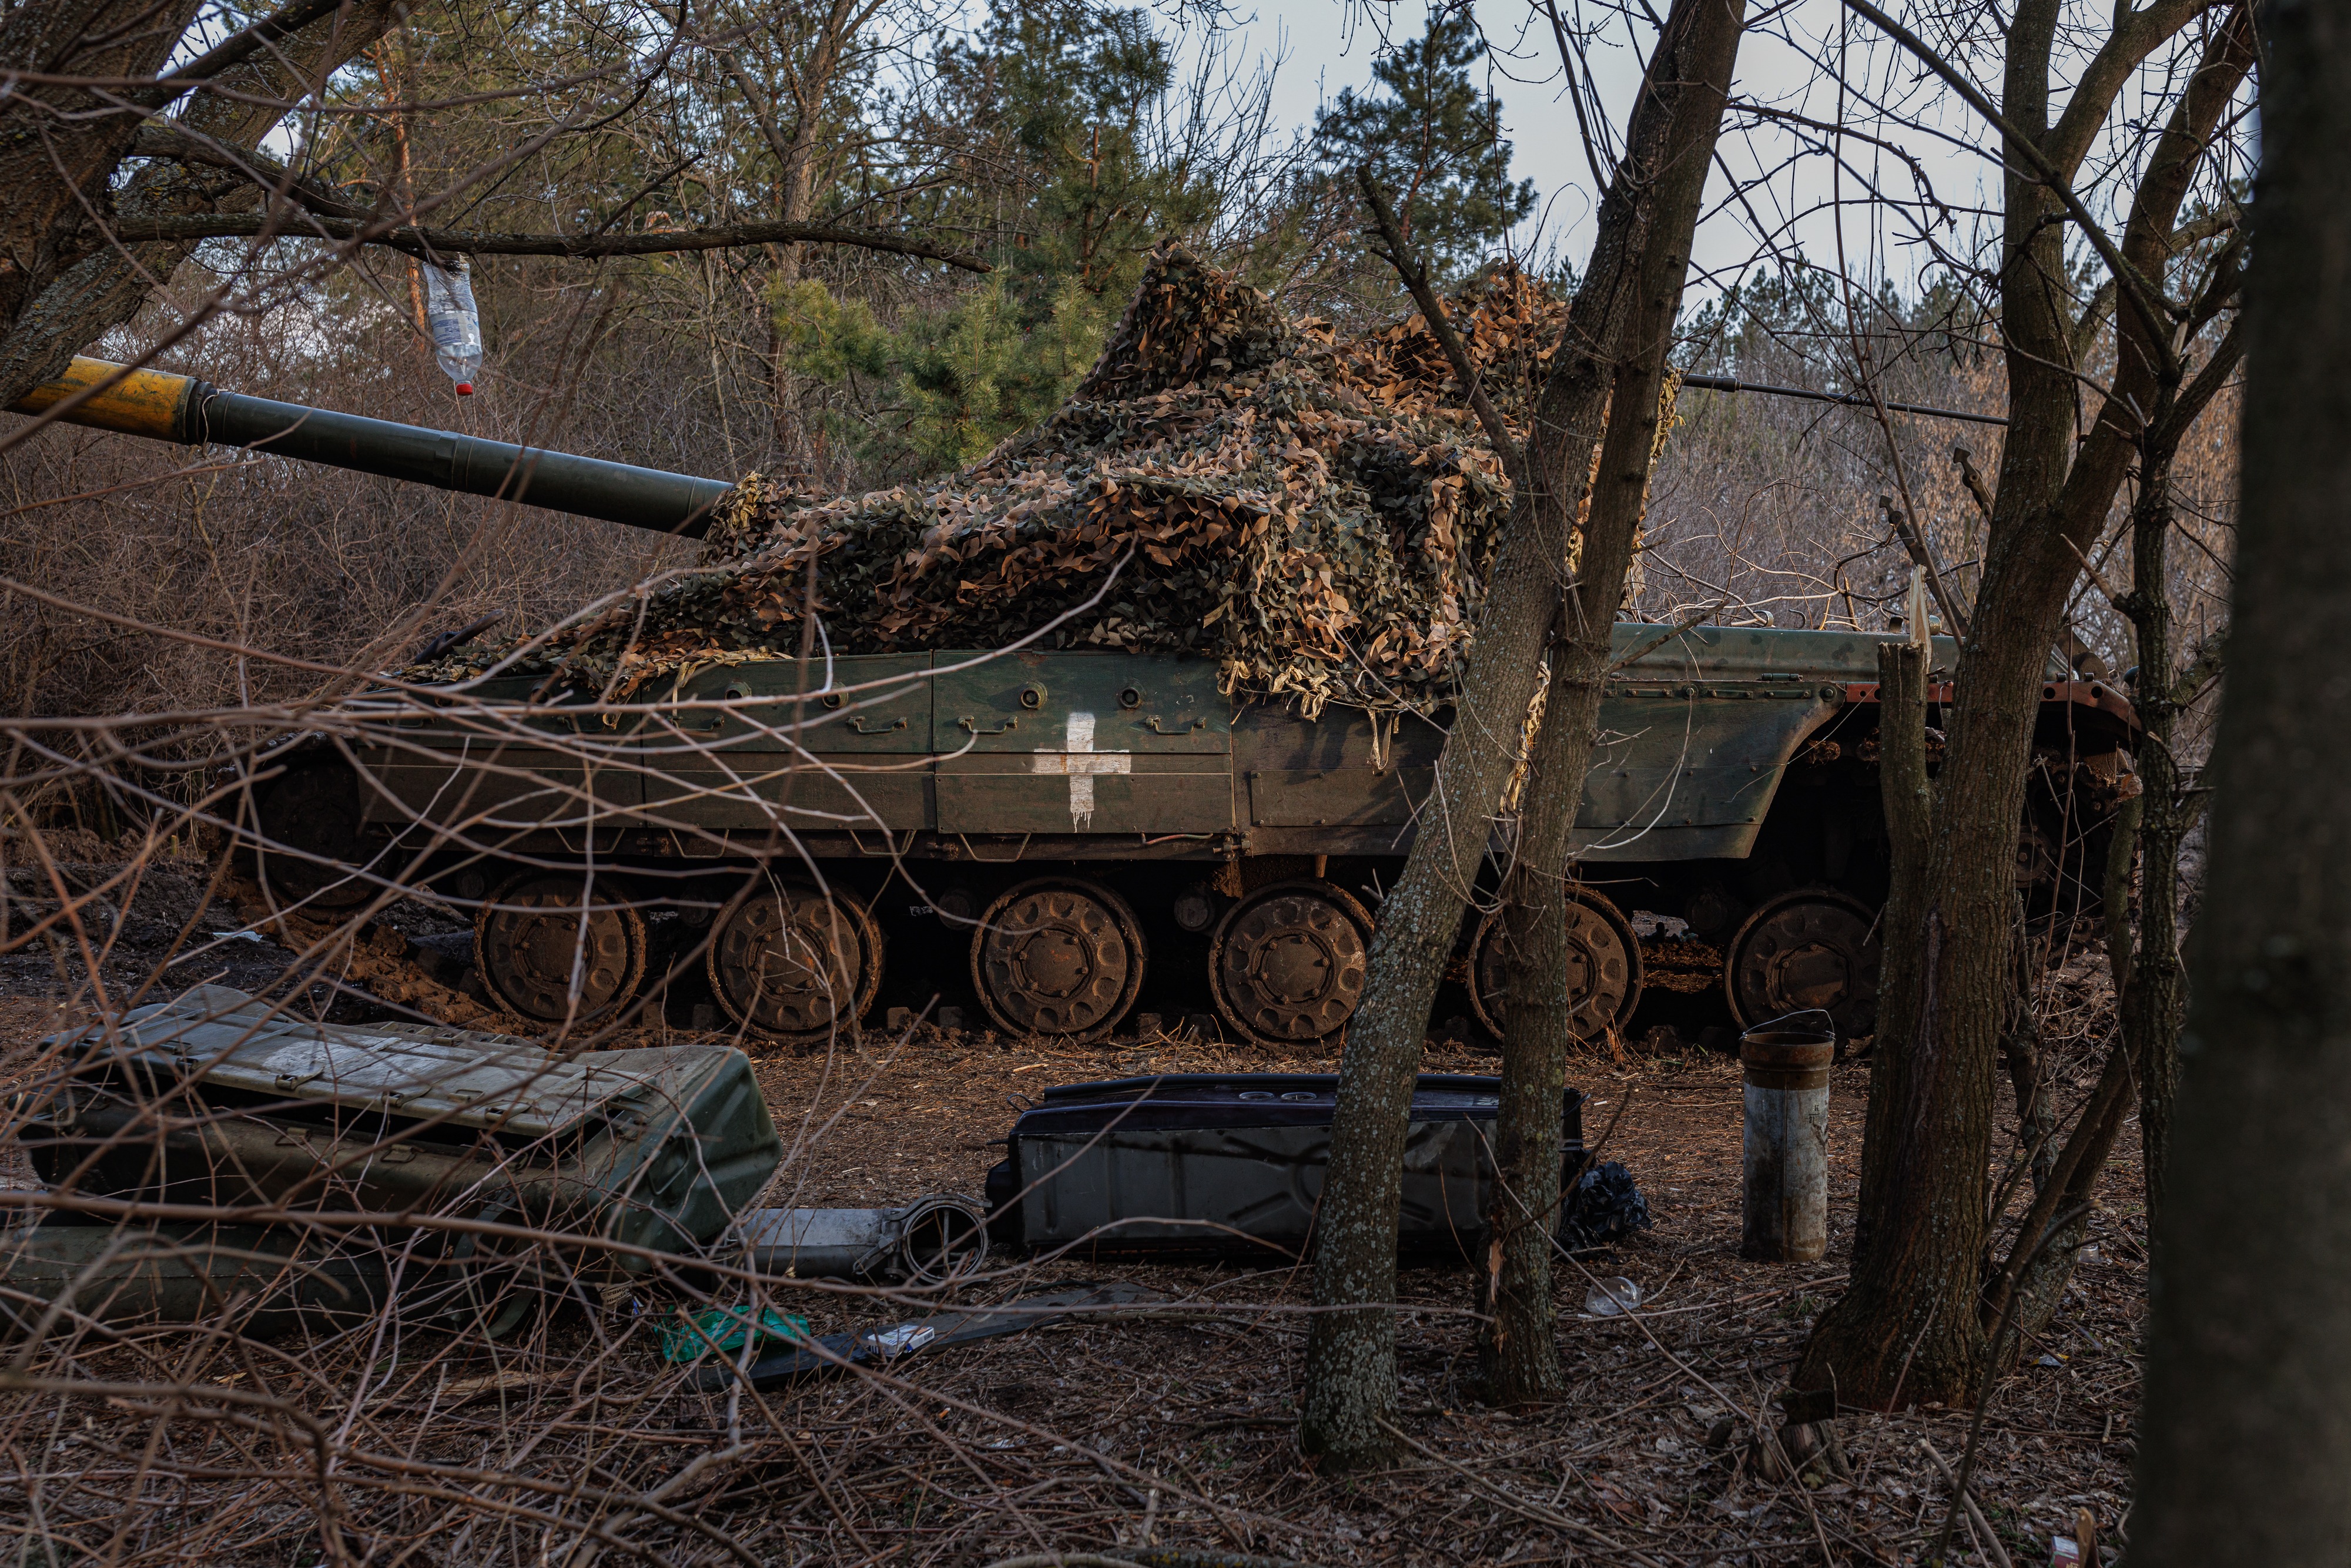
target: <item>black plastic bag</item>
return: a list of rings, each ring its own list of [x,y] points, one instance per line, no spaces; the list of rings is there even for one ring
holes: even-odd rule
[[[1614,1243],[1653,1225],[1646,1201],[1625,1166],[1613,1160],[1585,1171],[1576,1182],[1559,1234],[1562,1243],[1573,1252]]]

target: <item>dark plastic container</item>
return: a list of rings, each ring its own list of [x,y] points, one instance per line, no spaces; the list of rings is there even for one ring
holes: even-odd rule
[[[1008,1139],[1009,1155],[989,1174],[990,1228],[1000,1243],[1030,1249],[1074,1247],[1095,1251],[1254,1255],[1270,1260],[1306,1251],[1325,1174],[1338,1082],[1334,1074],[1183,1074],[1057,1086],[1018,1120]],[[1406,1254],[1471,1255],[1483,1245],[1493,1169],[1490,1147],[1502,1085],[1489,1076],[1425,1074],[1417,1079],[1405,1155],[1399,1250]],[[1571,1173],[1583,1163],[1582,1093],[1570,1088],[1562,1104],[1565,1166]]]

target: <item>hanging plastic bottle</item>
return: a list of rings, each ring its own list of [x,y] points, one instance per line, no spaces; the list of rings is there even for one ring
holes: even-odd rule
[[[474,394],[474,381],[482,362],[482,340],[478,314],[469,281],[470,263],[460,256],[448,267],[428,262],[423,264],[428,317],[437,363],[455,383],[459,396]]]

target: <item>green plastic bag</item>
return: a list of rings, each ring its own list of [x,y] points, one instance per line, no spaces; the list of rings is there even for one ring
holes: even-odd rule
[[[660,1341],[663,1356],[672,1362],[694,1362],[714,1350],[728,1354],[743,1347],[747,1333],[755,1333],[758,1341],[778,1340],[806,1343],[810,1338],[807,1318],[769,1308],[760,1310],[754,1329],[749,1307],[708,1308],[687,1316],[681,1306],[678,1322],[661,1325]]]

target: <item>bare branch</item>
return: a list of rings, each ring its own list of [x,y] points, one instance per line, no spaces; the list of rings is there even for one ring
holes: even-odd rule
[[[268,45],[288,37],[341,9],[346,0],[296,0],[295,4],[245,28],[180,68],[159,78],[155,85],[160,90],[139,95],[152,107],[161,107],[197,86],[219,76],[253,57]]]
[[[1901,540],[1914,563],[1924,571],[1927,582],[1954,634],[1963,639],[1967,636],[1968,619],[1946,585],[1932,551],[1906,507],[1897,507],[1890,496],[1878,497],[1882,511]]]
[[[2170,361],[2168,314],[2162,293],[2132,266],[2037,142],[2010,122],[1975,84],[1917,36],[1866,0],[1842,0],[1846,7],[1878,27],[1949,85],[2022,157],[2034,179],[2056,197],[2111,271],[2123,294],[2144,320],[2151,350]]]
[[[979,275],[993,271],[991,265],[977,257],[918,240],[867,230],[848,229],[820,224],[766,222],[695,229],[590,236],[449,230],[401,225],[392,226],[313,213],[299,228],[288,229],[282,215],[257,214],[200,214],[188,216],[126,214],[114,225],[114,237],[128,243],[233,237],[321,238],[381,245],[424,258],[442,254],[542,256],[577,258],[684,253],[779,243],[833,244],[935,261]]]
[[[286,195],[316,214],[360,222],[373,221],[379,214],[347,200],[332,187],[293,170],[258,149],[233,145],[196,134],[176,125],[157,123],[140,127],[129,155],[218,169]]]
[[[1427,279],[1426,273],[1402,235],[1395,218],[1368,171],[1360,165],[1354,172],[1386,246],[1386,257],[1403,280],[1444,352],[1484,431],[1516,483],[1523,483],[1524,459],[1514,436],[1482,387],[1481,378]]]

